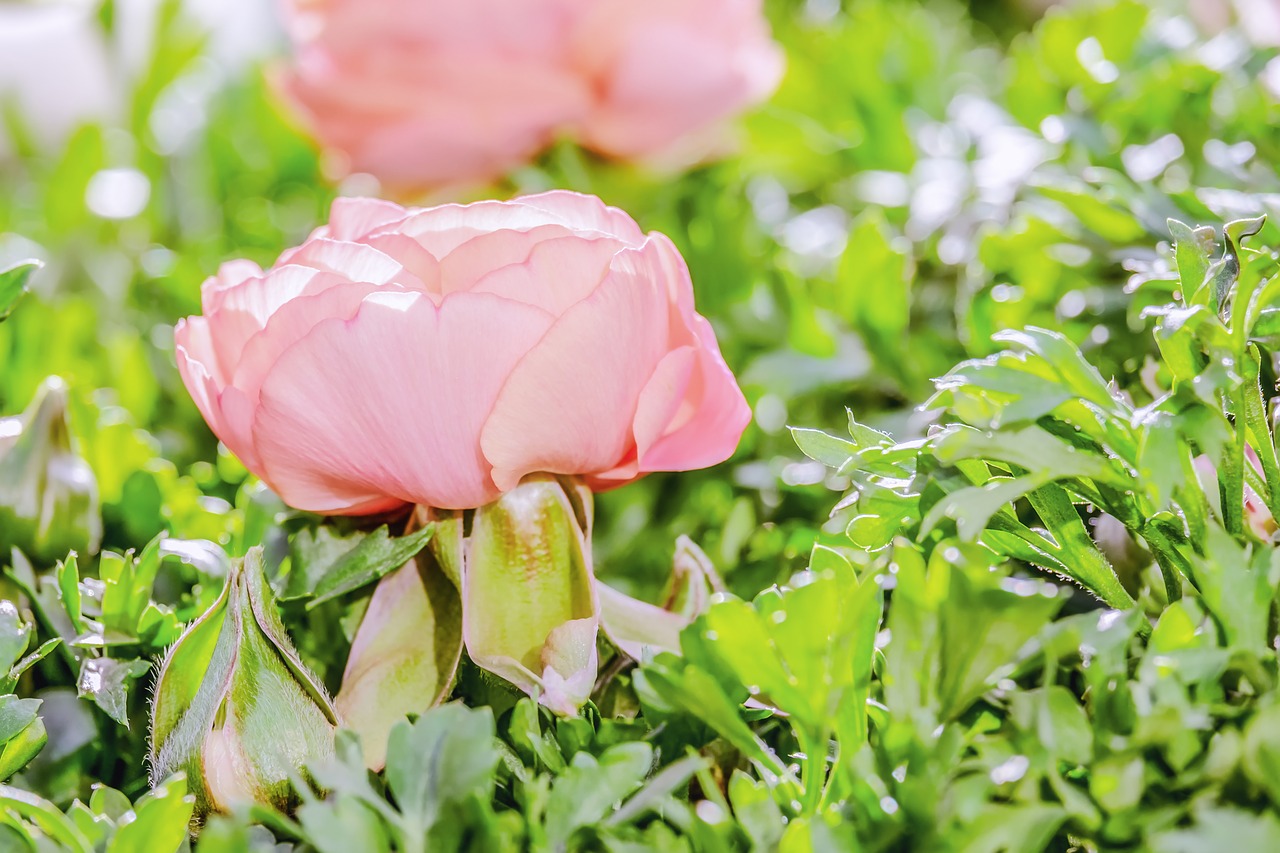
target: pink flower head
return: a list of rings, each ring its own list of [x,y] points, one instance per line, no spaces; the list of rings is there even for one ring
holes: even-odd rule
[[[183,380],[215,434],[253,471],[295,508],[331,514],[372,514],[411,502],[449,510],[484,506],[534,472],[580,475],[596,490],[624,484],[648,472],[702,468],[727,459],[751,415],[706,320],[695,312],[689,272],[674,245],[660,233],[643,234],[630,216],[591,197],[559,191],[507,201],[410,209],[373,199],[337,199],[327,224],[265,271],[245,260],[228,263],[202,286],[203,315],[182,320],[176,329],[177,361]]]
[[[530,160],[562,133],[607,155],[632,158],[662,155],[772,92],[782,73],[782,54],[771,39],[757,0],[524,0],[514,3],[492,0],[294,0],[285,6],[297,57],[282,79],[283,89],[323,144],[342,161],[344,170],[370,172],[389,185],[410,189],[485,182]]]

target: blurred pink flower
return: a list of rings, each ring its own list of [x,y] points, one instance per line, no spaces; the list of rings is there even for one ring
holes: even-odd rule
[[[327,224],[265,271],[246,261],[228,262],[202,288],[204,314],[181,321],[176,329],[177,361],[184,382],[213,431],[250,468],[294,507],[324,513],[363,515],[413,503],[448,509],[472,508],[491,502],[533,472],[582,475],[595,490],[620,485],[651,471],[695,469],[722,462],[732,453],[751,414],[705,319],[695,312],[688,270],[674,245],[660,233],[643,234],[630,216],[591,197],[560,191],[517,199],[415,209],[373,199],[338,199]]]
[[[1257,536],[1265,541],[1270,539],[1278,530],[1277,524],[1270,511],[1257,493],[1246,484],[1243,489],[1244,500],[1243,504],[1245,521]],[[1203,453],[1192,460],[1198,478],[1215,511],[1222,517],[1220,496],[1217,471],[1211,459]],[[1252,447],[1245,446],[1246,458],[1258,473],[1262,473],[1261,461]]]
[[[338,170],[368,172],[394,187],[414,189],[490,181],[533,158],[562,132],[607,156],[654,159],[680,151],[726,118],[771,94],[781,75],[783,62],[756,0],[531,0],[515,4],[492,0],[294,0],[286,6],[297,58],[281,79],[283,88],[323,144],[343,161]]]

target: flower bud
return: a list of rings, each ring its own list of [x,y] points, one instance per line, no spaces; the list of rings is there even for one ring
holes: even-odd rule
[[[59,377],[49,377],[41,386],[23,415],[0,420],[0,554],[15,546],[32,558],[49,563],[66,557],[69,551],[96,552],[102,533],[96,480],[90,466],[74,452],[66,413],[68,389]]]
[[[261,566],[262,549],[254,548],[232,570],[216,603],[187,629],[168,653],[160,669],[154,695],[150,749],[153,785],[176,771],[185,771],[197,800],[196,814],[228,810],[234,805],[261,802],[288,810],[297,800],[290,778],[302,772],[306,763],[332,756],[337,715],[321,683],[303,664],[288,639]]]

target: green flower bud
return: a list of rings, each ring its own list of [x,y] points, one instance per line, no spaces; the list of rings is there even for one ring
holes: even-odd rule
[[[74,452],[66,413],[68,389],[59,377],[50,377],[42,384],[28,408],[20,416],[0,419],[0,554],[15,546],[37,561],[52,562],[66,557],[69,551],[96,552],[102,535],[96,478],[88,464]]]
[[[291,778],[302,772],[306,763],[331,757],[338,718],[323,686],[301,661],[287,637],[263,571],[261,548],[254,548],[234,566],[216,603],[187,629],[166,655],[158,676],[152,712],[151,759],[153,785],[176,771],[184,771],[197,798],[196,815],[229,810],[233,805],[262,802],[287,810],[297,803]]]

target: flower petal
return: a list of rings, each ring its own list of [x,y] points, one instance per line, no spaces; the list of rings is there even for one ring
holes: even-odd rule
[[[331,209],[329,220],[323,235],[340,241],[358,241],[383,226],[403,218],[408,212],[400,205],[382,199],[342,197],[334,200]]]
[[[639,395],[667,348],[669,320],[666,295],[660,283],[660,268],[652,250],[618,252],[606,278],[591,296],[567,310],[535,348],[511,372],[480,435],[483,453],[494,466],[493,478],[501,490],[511,489],[526,474],[537,472],[576,474],[611,469],[635,449],[632,428]]]
[[[547,192],[519,197],[514,201],[549,213],[565,224],[577,230],[592,230],[613,236],[637,248],[645,242],[646,236],[632,217],[620,208],[609,206],[595,196],[564,190],[553,190]]]
[[[474,292],[493,293],[510,299],[535,305],[555,315],[561,315],[569,308],[586,298],[599,286],[609,269],[612,258],[623,248],[623,244],[611,238],[584,239],[579,236],[564,236],[541,241],[533,245],[524,261],[500,267],[472,282],[468,289]]]
[[[695,350],[696,356],[683,400],[659,438],[652,434],[653,422],[643,424],[643,435],[638,413],[636,437],[641,472],[695,470],[724,462],[733,454],[751,417],[751,411],[734,377],[721,356],[710,324],[699,315],[695,320],[700,345]],[[663,408],[660,400],[649,400],[642,395],[639,412],[649,412]],[[667,389],[646,385],[645,394],[660,397]]]
[[[280,357],[263,383],[254,432],[259,456],[264,460],[266,479],[290,505],[315,512],[342,512],[359,503],[386,497],[442,508],[470,508],[488,502],[499,494],[475,440],[504,380],[523,353],[544,334],[553,319],[543,311],[484,294],[456,294],[437,308],[424,294],[382,292],[367,297],[353,320],[326,319]]]

